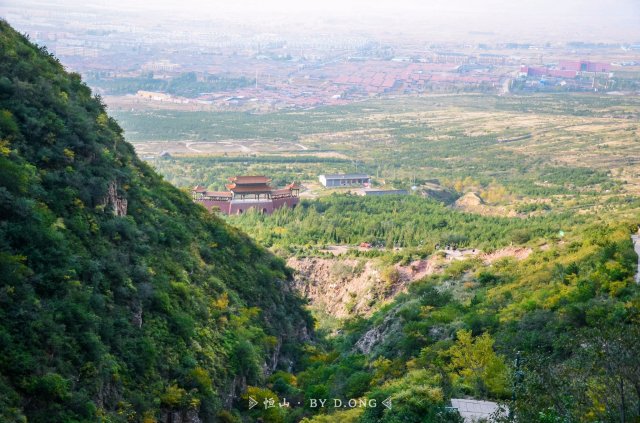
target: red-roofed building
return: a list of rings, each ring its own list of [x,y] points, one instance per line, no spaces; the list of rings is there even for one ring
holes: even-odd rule
[[[602,63],[587,61],[560,61],[557,68],[560,70],[563,70],[579,72],[604,73],[609,73],[611,70],[611,65],[607,63]]]
[[[300,186],[295,183],[290,184],[282,189],[273,189],[269,184],[271,180],[261,175],[259,176],[237,176],[229,179],[231,183],[226,185],[229,191],[219,192],[209,192],[203,187],[199,185],[192,189],[192,196],[194,201],[201,204],[210,210],[218,210],[225,214],[241,214],[252,208],[260,212],[269,214],[281,207],[295,207],[298,203]]]

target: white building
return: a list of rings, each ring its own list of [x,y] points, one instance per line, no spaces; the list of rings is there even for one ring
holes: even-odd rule
[[[328,187],[337,187],[360,186],[368,186],[370,183],[370,177],[365,174],[328,174],[326,175],[320,175],[319,180],[323,186]]]

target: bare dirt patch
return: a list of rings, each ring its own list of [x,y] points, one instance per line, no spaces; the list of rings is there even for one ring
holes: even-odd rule
[[[507,247],[487,254],[475,249],[451,250],[442,250],[422,260],[416,260],[406,265],[395,264],[396,275],[391,282],[386,278],[375,260],[345,259],[337,256],[349,250],[350,246],[333,246],[334,258],[289,258],[286,264],[294,270],[294,286],[303,296],[309,299],[312,307],[334,317],[343,318],[354,315],[368,316],[376,309],[392,300],[399,292],[404,292],[409,284],[430,275],[442,273],[452,261],[478,258],[486,265],[507,257],[512,257],[518,260],[526,259],[534,251],[527,247]]]

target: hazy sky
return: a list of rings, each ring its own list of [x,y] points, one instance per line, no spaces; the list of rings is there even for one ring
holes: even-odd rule
[[[40,2],[48,8],[105,9],[136,12],[152,12],[166,16],[198,19],[233,18],[245,16],[253,21],[260,20],[268,24],[270,21],[290,24],[292,31],[309,29],[305,24],[322,20],[329,25],[334,22],[336,30],[364,27],[388,31],[419,32],[423,29],[429,33],[466,33],[474,31],[483,31],[523,38],[544,37],[545,33],[589,41],[640,41],[640,0],[407,0],[152,0],[0,0],[0,5]]]
[[[496,8],[518,12],[542,12],[552,14],[559,12],[588,13],[602,13],[609,14],[621,12],[635,11],[637,17],[640,10],[640,3],[636,0],[536,0],[517,1],[495,0],[323,0],[319,1],[305,0],[188,0],[181,1],[173,0],[138,1],[126,0],[89,0],[77,3],[83,4],[122,5],[149,7],[164,7],[182,9],[186,7],[193,7],[199,9],[215,9],[255,10],[283,12],[294,12],[323,11],[336,14],[347,12],[366,12],[370,10],[380,10],[401,12],[414,10],[431,11],[453,11],[479,13],[489,17]],[[73,0],[63,1],[58,3],[74,2]]]
[[[434,15],[456,13],[475,15],[480,19],[494,19],[497,14],[526,20],[528,16],[546,16],[550,18],[559,18],[563,15],[598,17],[605,19],[627,16],[634,18],[640,26],[640,0],[451,0],[268,0],[164,0],[146,1],[124,0],[89,0],[76,3],[84,5],[95,4],[110,7],[114,6],[159,9],[205,11],[235,11],[271,14],[304,14],[315,15],[319,13],[334,16],[368,14],[381,12],[410,17],[416,13]],[[74,0],[61,0],[61,4],[74,2]]]

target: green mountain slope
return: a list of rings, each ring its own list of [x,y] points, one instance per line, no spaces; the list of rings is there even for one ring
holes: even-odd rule
[[[308,335],[311,320],[288,285],[289,273],[281,261],[255,245],[245,236],[193,204],[189,197],[166,182],[136,157],[132,146],[123,141],[122,131],[76,74],[66,73],[58,61],[0,21],[0,421],[56,422],[91,421],[133,421],[163,419],[172,414],[174,423],[198,416],[204,421],[217,421],[221,409],[230,407],[245,385],[259,385],[274,368],[295,368],[298,341]]]
[[[506,404],[514,414],[514,418],[498,422],[558,423],[639,421],[640,410],[640,286],[634,282],[637,260],[629,234],[638,224],[618,222],[610,224],[600,221],[596,224],[582,225],[575,233],[534,252],[526,259],[505,258],[488,263],[475,259],[453,262],[441,273],[413,282],[408,288],[369,317],[354,317],[341,327],[341,333],[324,348],[310,351],[309,365],[297,375],[298,386],[308,397],[327,396],[343,399],[364,396],[379,401],[391,397],[394,410],[374,406],[309,418],[306,423],[335,423],[340,422],[379,423],[413,422],[448,423],[458,421],[442,409],[453,398],[471,398],[496,401]]]

